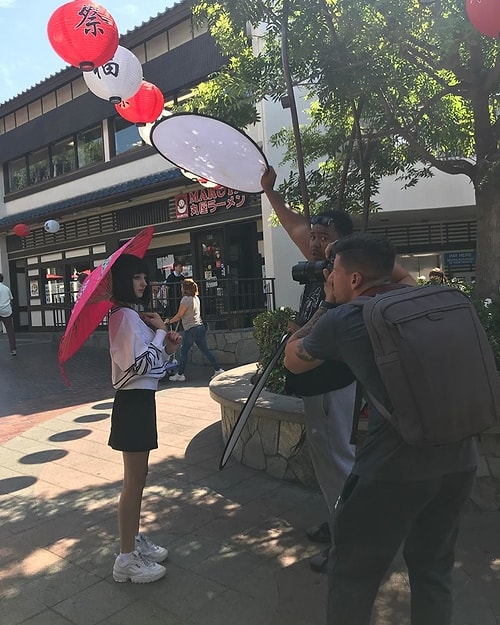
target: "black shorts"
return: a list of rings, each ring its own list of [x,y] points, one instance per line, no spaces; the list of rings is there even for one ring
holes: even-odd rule
[[[116,450],[130,452],[143,452],[158,448],[156,416],[155,391],[142,389],[132,389],[130,390],[117,390],[114,401],[111,418],[111,430],[108,445]]]

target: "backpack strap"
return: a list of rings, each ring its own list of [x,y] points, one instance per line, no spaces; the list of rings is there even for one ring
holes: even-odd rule
[[[350,444],[356,445],[358,436],[358,431],[360,414],[363,395],[363,388],[360,382],[357,380],[356,385],[355,400],[353,409],[352,424],[350,439]],[[373,297],[378,293],[395,290],[397,288],[403,288],[407,285],[392,285],[384,285],[382,287],[374,287],[378,290],[371,295],[361,295],[349,302],[350,304],[361,307],[366,303],[373,300]],[[390,414],[384,406],[365,389],[365,393],[377,409],[385,418],[390,419]]]

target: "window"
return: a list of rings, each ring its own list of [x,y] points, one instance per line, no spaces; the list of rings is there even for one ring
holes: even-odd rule
[[[11,193],[22,189],[27,186],[27,170],[26,159],[24,156],[20,158],[12,161],[8,163],[8,188]]]
[[[193,38],[193,35],[191,21],[190,19],[186,19],[169,29],[168,32],[169,48],[170,50],[185,43]]]
[[[50,164],[48,147],[46,147],[29,154],[28,159],[29,183],[30,185],[37,184],[50,178]]]
[[[81,132],[77,134],[78,167],[83,167],[103,160],[103,139],[101,125]]]
[[[116,155],[141,147],[143,143],[137,129],[137,126],[120,117],[116,117],[114,120],[114,130],[115,152]]]
[[[54,144],[51,149],[51,169],[53,177],[57,177],[68,173],[76,169],[76,162],[75,145],[73,137],[69,137]]]
[[[163,32],[156,36],[146,42],[146,50],[147,60],[149,61],[160,56],[168,51],[168,42],[167,33]]]

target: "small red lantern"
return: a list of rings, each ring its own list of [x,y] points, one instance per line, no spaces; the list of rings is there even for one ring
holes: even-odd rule
[[[30,234],[30,230],[28,226],[24,224],[18,224],[13,227],[14,232],[18,237],[23,238],[29,235]]]
[[[68,63],[79,68],[83,71],[90,71],[110,60],[116,52],[119,41],[119,32],[113,17],[105,8],[92,1],[74,0],[59,7],[50,17],[47,28],[49,40],[56,53]]]
[[[498,38],[500,34],[500,3],[496,0],[467,0],[466,5],[466,10],[469,20],[480,33],[487,36]]]
[[[135,95],[128,99],[124,100],[120,103],[115,105],[117,112],[125,119],[134,123],[150,123],[156,120],[163,111],[164,103],[164,97],[160,89],[155,85],[143,80],[141,86]]]

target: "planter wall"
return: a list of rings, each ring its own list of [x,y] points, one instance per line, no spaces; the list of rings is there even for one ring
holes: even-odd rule
[[[318,488],[305,436],[303,408],[302,400],[298,398],[278,395],[263,390],[244,428],[232,454],[233,458],[246,466],[265,471],[273,477],[300,483],[308,487]],[[238,367],[216,377],[210,384],[210,396],[221,405],[222,436],[225,444],[252,388],[250,380],[256,369],[256,363],[246,365]]]
[[[302,399],[279,395],[262,391],[231,456],[243,465],[262,470],[275,477],[300,483],[308,487],[318,488],[305,436],[303,406]],[[471,500],[481,510],[500,510],[500,424],[482,433],[478,440],[479,459],[477,477]],[[238,367],[216,377],[210,384],[210,396],[221,405],[222,440],[226,443],[235,422],[252,388],[251,377],[256,371],[256,363]],[[360,421],[359,443],[362,443],[366,422]]]

